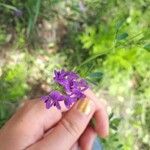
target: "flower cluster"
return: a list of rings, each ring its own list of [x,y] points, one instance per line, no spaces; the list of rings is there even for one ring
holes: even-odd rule
[[[70,108],[71,105],[78,100],[84,98],[85,96],[83,92],[89,87],[86,81],[85,80],[80,78],[76,73],[62,70],[60,71],[54,71],[54,81],[59,84],[59,85],[63,87],[64,90],[63,93],[62,93],[58,91],[51,91],[49,95],[45,96],[42,96],[41,98],[46,104],[46,108],[48,109],[53,106],[54,106],[58,109],[61,109],[60,102],[63,101],[66,107],[69,108]]]

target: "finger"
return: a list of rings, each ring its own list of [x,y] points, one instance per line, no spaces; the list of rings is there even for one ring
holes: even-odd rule
[[[51,109],[47,109],[45,108],[45,104],[39,99],[35,99],[33,100],[32,100],[25,102],[24,106],[19,110],[18,111],[13,117],[11,121],[15,122],[22,125],[24,128],[25,130],[26,128],[31,129],[38,127],[36,128],[40,128],[44,131],[43,132],[47,131],[47,130],[61,119],[62,113],[56,108],[55,107],[51,107]],[[28,128],[29,126],[32,128]]]
[[[79,140],[79,144],[81,148],[81,150],[92,150],[93,144],[96,137],[96,133],[94,129],[92,127],[88,126],[87,128],[81,136]]]
[[[97,132],[99,136],[104,138],[104,137],[108,136],[109,132],[109,121],[107,112],[106,108],[106,104],[100,100],[98,100],[94,93],[90,90],[89,89],[85,91],[86,96],[94,102],[96,106],[96,111],[94,115],[94,117],[96,121],[96,132]]]
[[[70,111],[68,111],[58,124],[53,130],[50,134],[36,144],[30,147],[32,149],[36,149],[42,147],[44,144],[44,149],[47,150],[50,148],[53,149],[61,150],[62,149],[67,150],[71,148],[73,144],[77,141],[87,126],[95,111],[96,106],[95,105],[91,100],[85,99],[77,102]]]
[[[79,150],[79,145],[77,141],[70,149],[71,150]]]
[[[1,147],[3,145],[6,147],[2,148],[7,150],[7,146],[13,145],[15,146],[14,149],[23,149],[27,146],[31,145],[32,144],[43,137],[44,132],[48,130],[50,128],[60,120],[62,116],[62,114],[60,111],[53,107],[52,108],[48,110],[46,109],[44,104],[41,100],[37,99],[35,100],[27,101],[8,122],[5,126],[1,131],[1,133],[0,138],[1,138],[6,141],[7,141],[7,145],[0,143]]]

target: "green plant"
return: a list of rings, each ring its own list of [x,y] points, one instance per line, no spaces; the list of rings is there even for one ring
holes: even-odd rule
[[[6,39],[7,35],[6,37],[6,32],[0,28],[0,45],[3,45],[5,43]]]
[[[0,101],[4,101],[6,100],[13,101],[20,100],[20,98],[24,96],[26,92],[28,87],[26,83],[27,74],[26,69],[27,71],[27,66],[26,68],[25,64],[17,64],[19,65],[11,66],[7,66],[4,71],[0,79],[0,90],[1,92],[0,97]]]

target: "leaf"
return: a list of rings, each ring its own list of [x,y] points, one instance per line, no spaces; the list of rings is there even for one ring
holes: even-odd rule
[[[119,144],[117,147],[117,149],[119,149],[123,147],[123,144]]]
[[[109,120],[111,120],[113,118],[114,114],[113,111],[109,116]]]
[[[86,81],[87,81],[92,84],[96,86],[98,86],[97,82],[91,80],[87,78],[86,77]]]
[[[116,126],[112,125],[110,125],[110,128],[114,130],[117,130],[118,128]]]
[[[116,24],[116,30],[118,30],[122,27],[125,22],[125,19],[123,19],[119,20]]]
[[[3,4],[5,3],[0,3],[0,5],[6,8],[11,10],[15,11],[19,10],[17,8],[11,5]]]
[[[125,33],[118,34],[116,38],[118,41],[126,39],[128,37],[128,33],[125,32]]]
[[[150,52],[150,42],[148,45],[147,43],[144,47],[144,49]]]
[[[101,72],[94,72],[89,75],[90,78],[101,79],[103,75],[103,73]]]
[[[114,118],[110,123],[110,127],[115,130],[117,130],[119,125],[121,121],[121,118]]]
[[[29,36],[32,30],[33,30],[38,18],[40,12],[41,4],[41,0],[37,0],[31,1],[28,0],[26,6],[27,11],[28,9],[29,18],[28,22],[27,35]]]

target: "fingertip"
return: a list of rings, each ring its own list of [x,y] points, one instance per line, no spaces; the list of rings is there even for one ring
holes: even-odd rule
[[[96,128],[96,131],[101,138],[107,138],[109,134],[109,130],[107,129]]]
[[[79,140],[79,145],[82,150],[91,150],[93,146],[93,144],[97,134],[96,133],[94,129],[92,127],[88,126],[87,128],[81,136]]]
[[[94,115],[96,122],[96,130],[99,136],[103,138],[106,138],[109,134],[109,121],[107,112],[105,106],[104,107],[101,103],[98,108],[97,109],[97,110]]]

